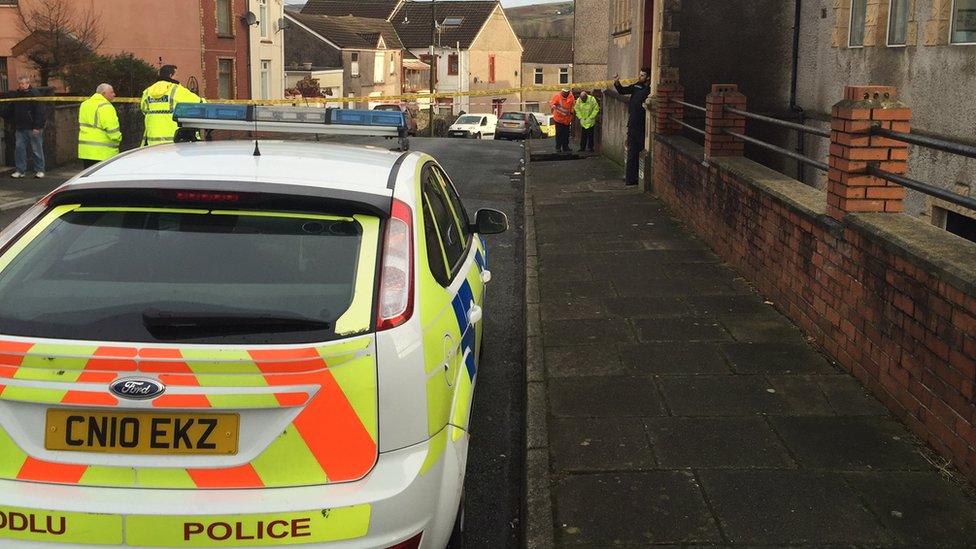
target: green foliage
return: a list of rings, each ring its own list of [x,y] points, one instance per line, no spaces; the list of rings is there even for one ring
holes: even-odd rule
[[[97,85],[104,82],[111,84],[119,97],[139,97],[144,89],[156,81],[158,72],[155,67],[129,53],[124,53],[117,55],[104,55],[92,54],[86,61],[75,66],[65,75],[65,81],[71,93],[84,96],[94,93]]]

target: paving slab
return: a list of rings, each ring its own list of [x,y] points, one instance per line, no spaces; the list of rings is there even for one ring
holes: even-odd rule
[[[694,418],[666,417],[648,419],[647,424],[654,451],[662,468],[680,469],[685,468],[786,468],[793,467],[794,463],[785,447],[780,443],[776,434],[762,417],[716,418]]]
[[[640,470],[655,469],[656,462],[646,430],[644,420],[637,418],[558,418],[550,424],[550,439],[553,467],[559,472],[578,472]]]
[[[729,376],[685,376],[663,377],[658,381],[670,412],[676,416],[752,416],[762,414],[784,414],[789,412],[789,406],[782,396],[777,393],[763,376]]]
[[[686,301],[680,298],[667,296],[661,297],[623,297],[619,298],[609,297],[603,300],[606,311],[613,317],[624,318],[649,318],[691,316],[693,311]]]
[[[805,343],[777,341],[773,342],[724,344],[722,348],[734,372],[742,374],[755,374],[759,373],[770,374],[832,374],[838,371],[822,356]]]
[[[932,466],[925,460],[914,442],[901,425],[890,419],[877,417],[812,417],[777,417],[769,419],[774,428],[801,465],[812,468],[842,470],[927,470]]]
[[[667,342],[671,341],[692,342],[727,341],[732,338],[718,322],[707,318],[651,318],[634,320],[639,340],[643,342]]]
[[[679,375],[706,374],[726,374],[731,373],[717,343],[695,342],[658,342],[653,343],[619,344],[618,349],[619,360],[625,369],[636,374]]]
[[[542,303],[542,319],[547,320],[571,320],[594,319],[620,318],[622,315],[615,315],[611,313],[603,300],[591,297],[576,297],[571,296],[558,298],[554,297]]]
[[[549,383],[550,410],[554,416],[575,417],[650,417],[664,415],[665,411],[658,393],[654,378],[649,376],[632,376],[620,377],[600,376],[551,379]]]
[[[823,415],[832,416],[836,414],[832,408],[826,395],[815,376],[775,375],[766,376],[769,384],[786,403],[792,415],[802,416],[815,415]]]
[[[547,320],[543,322],[544,345],[590,345],[610,343],[618,343],[634,341],[633,331],[626,321],[618,319],[581,319],[577,320]]]
[[[559,482],[554,493],[556,507],[557,543],[567,546],[611,547],[630,544],[646,547],[650,544],[673,543],[720,542],[721,537],[702,495],[697,480],[691,472],[653,471],[652,472],[573,475]]]
[[[617,344],[605,344],[603,345],[571,346],[552,346],[546,347],[544,354],[547,375],[551,377],[568,377],[614,375],[623,375],[634,372],[622,363],[619,356]]]

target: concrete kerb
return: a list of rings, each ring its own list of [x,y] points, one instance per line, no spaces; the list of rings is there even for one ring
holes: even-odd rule
[[[534,205],[529,189],[531,178],[531,149],[526,145],[525,150],[524,205],[526,270],[526,362],[527,376],[526,399],[526,451],[525,470],[526,486],[524,508],[523,545],[529,549],[549,549],[554,547],[553,514],[549,475],[549,462],[546,388],[541,330],[540,303],[538,284],[538,259],[534,215]]]
[[[22,199],[4,203],[0,203],[0,211],[3,211],[15,209],[26,206],[30,206],[34,204],[41,199],[44,195],[36,196]]]

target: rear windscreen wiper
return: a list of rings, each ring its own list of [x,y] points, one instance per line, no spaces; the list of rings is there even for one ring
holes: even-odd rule
[[[148,309],[142,313],[143,326],[156,336],[182,337],[198,335],[203,336],[249,333],[270,333],[300,331],[314,331],[330,329],[330,322],[295,315],[240,313],[165,311],[154,309]]]

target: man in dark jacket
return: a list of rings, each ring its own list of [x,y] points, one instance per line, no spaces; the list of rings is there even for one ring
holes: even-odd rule
[[[31,152],[36,178],[44,178],[45,165],[43,147],[43,132],[46,120],[46,109],[42,103],[31,101],[16,101],[9,104],[8,113],[8,121],[12,124],[15,134],[15,170],[10,177],[19,178],[26,176],[28,165],[28,144]],[[23,76],[18,79],[18,89],[9,97],[36,97],[41,95],[40,91],[32,87],[28,77]]]
[[[628,106],[626,176],[626,185],[636,185],[638,181],[639,155],[644,146],[646,127],[646,113],[644,105],[650,94],[649,68],[642,68],[638,76],[638,81],[632,85],[624,86],[620,83],[618,75],[614,75],[614,86],[617,92],[622,95],[630,95]]]

